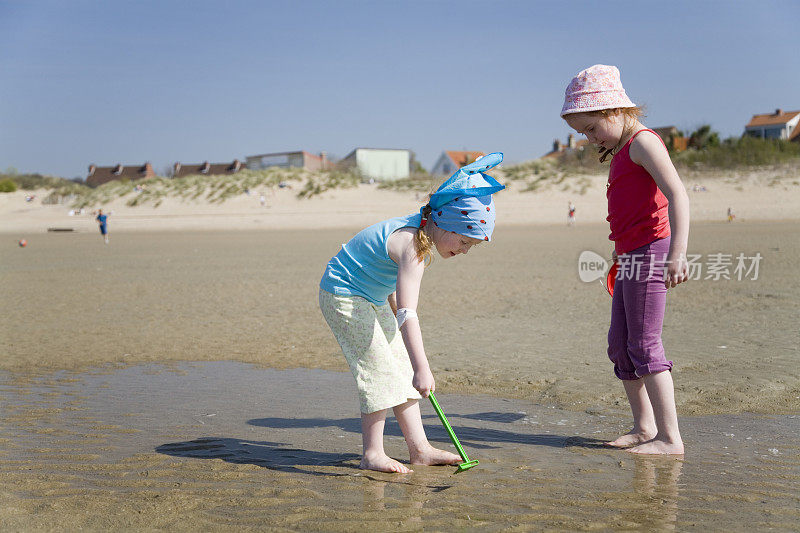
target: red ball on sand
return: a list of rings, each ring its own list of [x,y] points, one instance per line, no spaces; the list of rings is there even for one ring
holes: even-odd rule
[[[18,241],[19,246],[21,247],[25,247],[27,245],[27,241],[24,239],[22,239]]]

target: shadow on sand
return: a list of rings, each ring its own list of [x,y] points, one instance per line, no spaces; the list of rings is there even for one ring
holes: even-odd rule
[[[498,448],[491,443],[508,443],[561,448],[571,446],[594,448],[602,447],[603,441],[596,439],[545,434],[520,433],[488,428],[452,425],[452,427],[462,445],[480,449]],[[328,419],[324,418],[288,418],[269,417],[248,420],[249,425],[278,429],[294,429],[336,427],[343,431],[354,433],[361,433],[361,418]],[[451,441],[442,425],[425,424],[425,431],[430,441],[447,443]],[[498,421],[504,413],[482,413],[467,416],[453,415],[449,418],[469,418],[480,420]],[[384,431],[384,435],[402,437],[402,433],[396,423],[387,423]],[[513,422],[518,414],[510,414],[504,421]],[[424,415],[423,419],[437,419],[436,415]]]
[[[204,437],[190,441],[162,444],[154,450],[162,454],[179,457],[206,459],[218,459],[237,464],[252,464],[274,470],[319,475],[329,475],[329,474],[301,468],[302,467],[332,466],[356,469],[361,455],[349,453],[334,453],[291,448],[284,443],[280,443],[220,437]]]
[[[183,442],[168,443],[158,446],[155,451],[162,454],[178,457],[202,459],[218,459],[237,464],[251,464],[278,471],[291,472],[321,476],[348,476],[356,473],[321,471],[317,467],[336,467],[358,471],[360,476],[366,474],[357,467],[361,455],[353,453],[335,453],[294,448],[288,443],[261,441],[211,436]],[[570,447],[603,448],[603,441],[586,437],[515,432],[485,427],[454,425],[453,430],[465,446],[480,449],[492,449],[506,443],[559,448]],[[248,420],[248,425],[276,429],[306,429],[337,428],[342,431],[361,434],[361,418],[297,418],[267,417]],[[520,413],[483,412],[464,415],[449,415],[453,419],[464,419],[492,423],[513,423],[526,415]],[[450,439],[435,415],[423,415],[423,419],[436,422],[436,424],[425,424],[425,431],[431,441],[450,444]],[[403,437],[398,424],[391,421],[385,427],[385,435]],[[444,490],[448,486],[436,486],[429,489]]]
[[[278,471],[332,477],[358,476],[380,482],[413,486],[435,492],[445,490],[451,486],[439,484],[433,485],[414,483],[400,479],[396,480],[374,477],[380,473],[361,470],[358,466],[360,455],[351,453],[334,453],[286,447],[284,443],[217,437],[203,437],[195,440],[164,444],[156,447],[155,452],[176,457],[200,459],[219,459],[236,464],[250,464]],[[313,469],[323,466],[351,469],[352,473],[342,472],[320,471]]]

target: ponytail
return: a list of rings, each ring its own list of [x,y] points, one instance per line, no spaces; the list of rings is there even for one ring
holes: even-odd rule
[[[422,219],[419,229],[414,236],[414,241],[418,260],[424,263],[426,266],[430,264],[433,258],[432,250],[433,246],[433,242],[428,232],[427,225],[431,221],[430,217],[432,212],[430,205],[426,205],[421,209]]]

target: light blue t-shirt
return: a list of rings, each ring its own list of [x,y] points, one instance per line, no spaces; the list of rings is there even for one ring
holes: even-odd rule
[[[411,215],[389,219],[369,227],[356,234],[348,243],[342,245],[341,249],[328,263],[320,284],[321,289],[336,295],[363,297],[375,305],[385,305],[389,295],[396,290],[398,266],[389,256],[387,248],[388,237],[395,231],[404,227],[419,228],[422,216],[418,213]]]

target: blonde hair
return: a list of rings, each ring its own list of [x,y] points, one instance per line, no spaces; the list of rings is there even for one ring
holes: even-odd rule
[[[430,216],[432,211],[430,205],[425,205],[422,209],[422,224],[415,234],[414,241],[418,260],[423,262],[426,267],[433,261],[433,255],[432,251],[434,243],[431,237],[428,233],[428,225],[433,223]]]
[[[601,116],[607,119],[612,116],[623,115],[624,123],[622,138],[624,138],[632,133],[633,128],[633,124],[645,115],[645,111],[643,107],[637,106],[638,107],[615,108],[586,112],[586,115]],[[600,156],[599,160],[601,163],[605,161],[609,155],[613,155],[613,148],[606,149],[601,147],[599,151]]]

